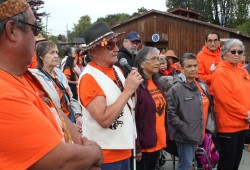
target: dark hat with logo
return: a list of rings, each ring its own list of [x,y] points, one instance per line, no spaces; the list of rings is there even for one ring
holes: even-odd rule
[[[108,25],[104,22],[100,22],[93,25],[86,29],[86,30],[83,35],[83,37],[86,43],[86,46],[81,48],[85,49],[83,50],[87,50],[96,46],[97,45],[106,46],[108,43],[108,41],[119,36],[123,35],[124,33],[125,32],[119,33],[114,33]]]
[[[127,39],[131,41],[137,41],[141,42],[141,38],[139,34],[137,32],[133,31],[132,31],[128,33],[127,34],[125,37],[125,39]]]

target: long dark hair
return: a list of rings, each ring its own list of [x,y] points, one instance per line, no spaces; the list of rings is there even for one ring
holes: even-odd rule
[[[65,63],[63,70],[63,71],[68,68],[69,70],[70,68],[71,75],[70,80],[72,81],[76,81],[76,76],[73,71],[74,66],[74,62],[75,58],[71,56],[68,56]]]

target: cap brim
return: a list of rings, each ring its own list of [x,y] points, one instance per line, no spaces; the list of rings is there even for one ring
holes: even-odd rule
[[[136,38],[137,39],[129,39],[127,40],[133,41],[137,41],[141,42],[141,40]]]

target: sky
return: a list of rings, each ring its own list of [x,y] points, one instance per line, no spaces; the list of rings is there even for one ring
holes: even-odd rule
[[[47,31],[55,35],[61,34],[66,36],[67,29],[71,31],[75,23],[76,25],[81,16],[88,15],[91,17],[91,23],[95,22],[99,17],[105,17],[110,14],[125,13],[132,14],[138,11],[137,9],[143,7],[149,10],[153,9],[161,11],[166,11],[167,9],[165,5],[166,0],[44,0],[45,3],[44,6],[39,12],[44,12],[49,13],[49,16],[43,18],[42,22],[45,27],[46,32],[46,22],[47,24]]]

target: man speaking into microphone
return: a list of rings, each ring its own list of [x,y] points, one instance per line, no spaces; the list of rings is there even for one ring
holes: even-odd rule
[[[83,127],[83,135],[90,139],[92,139],[100,145],[102,149],[104,160],[103,159],[104,164],[100,166],[102,170],[109,170],[113,169],[118,170],[128,170],[130,166],[131,149],[133,148],[134,140],[134,125],[132,115],[132,109],[134,105],[131,97],[143,80],[137,70],[133,70],[129,73],[127,78],[125,79],[121,70],[121,69],[113,65],[118,62],[117,53],[118,55],[119,38],[121,37],[122,33],[117,34],[113,32],[107,24],[103,22],[92,25],[82,34],[87,44],[85,49],[92,57],[92,61],[86,66],[79,79],[79,94],[80,102],[83,108],[82,111]]]

